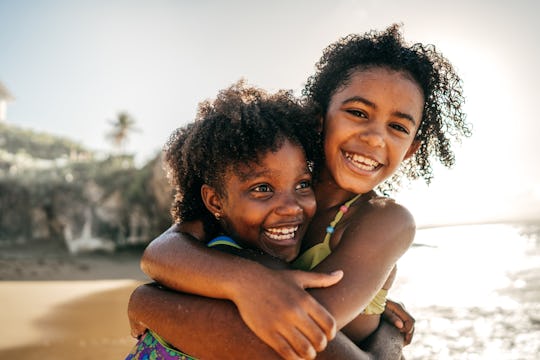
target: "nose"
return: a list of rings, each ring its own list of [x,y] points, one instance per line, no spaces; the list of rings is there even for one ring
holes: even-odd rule
[[[287,193],[280,196],[280,202],[275,210],[276,214],[283,216],[296,216],[303,212],[303,208],[300,205],[295,195],[293,194]]]
[[[370,146],[373,147],[384,147],[385,145],[384,131],[380,126],[376,124],[372,124],[365,129],[360,133],[359,138]]]

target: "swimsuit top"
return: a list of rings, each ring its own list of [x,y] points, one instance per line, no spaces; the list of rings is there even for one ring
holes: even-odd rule
[[[297,258],[292,264],[294,268],[307,271],[312,269],[332,253],[329,242],[330,237],[325,237],[324,241],[315,245],[308,249]]]
[[[308,249],[297,258],[292,264],[294,268],[307,271],[311,270],[332,253],[332,250],[330,246],[330,241],[332,232],[327,232],[323,242],[317,244]],[[378,315],[383,313],[386,305],[386,298],[388,291],[387,289],[380,289],[362,313],[368,315]],[[358,198],[358,196],[350,200],[349,204]],[[339,217],[338,221],[342,217]]]
[[[311,270],[328,256],[332,251],[330,245],[330,241],[335,228],[346,212],[348,212],[349,208],[357,199],[361,197],[361,194],[358,194],[344,203],[340,208],[334,219],[327,228],[323,242],[315,245],[308,249],[293,262],[293,266],[298,269],[305,270]]]
[[[223,235],[221,235],[216,237],[207,243],[207,247],[212,247],[220,245],[230,246],[238,249],[242,249],[243,248],[230,237]]]

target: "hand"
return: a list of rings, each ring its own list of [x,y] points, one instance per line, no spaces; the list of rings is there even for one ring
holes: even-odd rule
[[[385,320],[397,327],[404,336],[404,345],[407,345],[411,343],[414,332],[414,328],[415,320],[405,309],[404,305],[400,303],[387,299],[385,310],[383,314]]]
[[[259,338],[285,359],[314,359],[317,353],[325,349],[328,342],[333,339],[336,333],[336,322],[329,312],[310,295],[305,288],[326,287],[333,285],[341,280],[344,272],[338,271],[328,274],[292,270],[271,270],[267,269],[253,277],[255,281],[242,284],[242,289],[238,291],[234,301],[244,322]]]

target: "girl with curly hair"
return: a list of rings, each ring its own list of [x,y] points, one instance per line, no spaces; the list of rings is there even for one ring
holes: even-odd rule
[[[246,86],[240,82],[221,92],[215,101],[201,104],[196,121],[173,132],[165,149],[165,158],[169,179],[176,192],[172,213],[176,222],[201,220],[204,233],[215,237],[206,246],[257,261],[273,268],[286,268],[284,262],[290,262],[299,254],[301,241],[315,212],[316,206],[312,183],[313,164],[320,149],[319,138],[314,122],[314,116],[286,91],[270,95],[261,90]],[[177,358],[190,359],[191,357],[171,347],[156,333],[150,330],[142,337],[126,359],[154,358]]]
[[[225,359],[224,351],[234,349],[230,358],[253,358],[269,347],[286,359],[311,358],[330,344],[317,358],[324,358],[334,350],[334,343],[349,340],[359,345],[379,326],[380,314],[385,308],[386,291],[392,283],[396,263],[413,241],[415,230],[414,219],[407,209],[381,194],[396,190],[401,179],[432,178],[432,161],[437,160],[447,167],[454,164],[451,142],[471,134],[462,109],[463,97],[460,79],[449,62],[431,45],[405,43],[396,25],[383,31],[344,37],[324,50],[315,74],[309,78],[303,93],[306,102],[318,109],[324,162],[314,183],[317,211],[302,243],[302,255],[294,262],[298,268],[315,270],[320,273],[274,271],[253,262],[210,252],[193,239],[208,239],[190,222],[177,224],[150,244],[143,255],[142,268],[153,279],[173,289],[214,299],[194,298],[171,294],[163,301],[163,293],[148,287],[139,288],[133,295],[130,308],[135,334],[145,327],[156,328],[177,346],[190,346],[191,352],[201,357]],[[331,287],[304,290],[330,278],[322,273],[343,269],[343,279]],[[241,322],[235,308],[223,309],[223,302],[215,299],[227,299],[233,302],[242,320],[268,347],[257,339],[246,345],[242,341],[253,336]],[[400,324],[409,342],[413,327],[408,324]],[[211,334],[213,340],[202,340],[192,334]],[[179,306],[195,310],[197,314],[173,310]],[[185,326],[170,326],[172,320],[186,322]],[[204,309],[208,309],[214,322],[209,322]],[[150,303],[160,297],[160,308]]]

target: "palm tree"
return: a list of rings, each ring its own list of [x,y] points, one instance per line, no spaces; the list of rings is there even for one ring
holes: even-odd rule
[[[112,143],[116,148],[118,148],[120,153],[124,153],[124,145],[127,143],[130,133],[134,132],[139,130],[135,126],[135,120],[127,112],[123,111],[117,114],[117,118],[114,120],[109,120],[109,122],[113,128],[107,135],[107,137]]]

